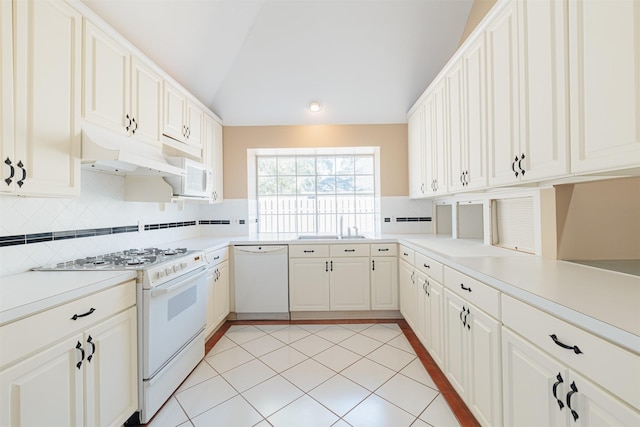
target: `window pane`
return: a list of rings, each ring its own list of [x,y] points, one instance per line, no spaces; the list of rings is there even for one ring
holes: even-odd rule
[[[267,175],[276,175],[276,157],[260,157],[257,159],[258,169],[258,175],[262,176]]]
[[[355,176],[356,190],[357,193],[369,193],[373,194],[374,190],[374,176]]]
[[[324,194],[331,193],[331,194],[335,193],[335,177],[331,176],[325,177],[319,176],[318,181],[317,190],[320,195],[320,193]]]
[[[296,195],[296,178],[293,176],[278,176],[278,193],[286,195]]]
[[[315,163],[315,157],[297,157],[297,175],[315,175],[316,170]]]
[[[278,175],[295,175],[296,171],[296,162],[294,157],[278,157]]]
[[[336,183],[337,193],[354,193],[355,189],[355,176],[336,176]]]
[[[315,176],[311,177],[297,177],[297,190],[298,194],[311,194],[315,195],[316,189],[316,180]]]
[[[257,184],[258,230],[262,232],[299,233],[315,233],[336,234],[340,232],[340,223],[344,224],[341,231],[346,235],[348,228],[358,227],[359,233],[370,233],[375,231],[379,213],[375,213],[375,159],[373,155],[327,155],[317,156],[304,154],[300,156],[275,156],[257,157],[256,162],[258,170]]]
[[[350,156],[342,157],[336,157],[336,174],[341,175],[354,174],[354,157]]]
[[[335,157],[317,157],[317,175],[335,175]]]
[[[373,156],[355,156],[355,173],[359,175],[366,174],[374,175],[374,160]]]
[[[258,177],[258,195],[277,195],[277,177]]]

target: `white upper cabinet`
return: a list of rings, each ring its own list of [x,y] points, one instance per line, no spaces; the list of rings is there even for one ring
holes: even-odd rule
[[[3,0],[0,4],[0,96],[0,159],[2,162],[2,180],[9,179],[10,175],[15,175],[15,169],[10,167],[15,159],[13,156],[14,137],[13,126],[14,121],[13,114],[13,67],[12,2]],[[13,185],[10,183],[0,183],[0,187],[5,191],[9,188],[13,189]]]
[[[128,50],[99,29],[85,18],[84,23],[84,37],[85,41],[84,58],[84,118],[120,133],[128,134],[133,124],[131,115],[129,111],[130,99],[129,79],[131,54]]]
[[[3,1],[0,7],[2,49],[1,60],[2,88],[1,103],[2,121],[1,142],[3,169],[3,180],[0,191],[24,195],[65,196],[79,195],[80,189],[80,156],[81,56],[81,16],[63,1]],[[12,38],[12,16],[14,25]]]
[[[513,184],[522,181],[536,181],[565,175],[569,172],[567,131],[566,127],[568,122],[566,68],[566,2],[551,0],[529,1],[517,0],[505,3],[504,7],[487,28],[488,65],[490,166],[489,183],[493,185]]]
[[[426,189],[425,150],[425,116],[425,105],[421,104],[408,119],[408,129],[409,181],[409,194],[411,198],[417,198],[424,197]]]
[[[449,127],[448,146],[449,150],[447,174],[449,191],[454,192],[466,190],[483,188],[487,186],[486,147],[486,90],[485,53],[484,34],[480,33],[472,40],[463,53],[449,69],[447,75],[448,109],[449,115],[448,119]]]
[[[191,154],[197,157],[201,157],[201,152],[203,141],[204,112],[197,105],[190,100],[186,93],[167,81],[164,81],[164,119],[163,134],[178,142],[172,145],[170,141],[164,140],[165,144],[169,143],[173,147]]]
[[[213,187],[211,197],[213,204],[222,203],[223,199],[223,128],[219,123],[205,113],[204,118],[203,156],[205,163],[213,171]]]
[[[571,100],[571,170],[576,173],[640,167],[640,3],[636,0],[613,0],[607,1],[571,0],[569,4],[569,41]]]
[[[520,176],[521,180],[534,181],[569,174],[568,111],[567,58],[566,41],[567,37],[566,20],[566,2],[557,0],[517,0],[518,13],[520,110],[519,131],[520,149],[518,167],[522,169]]]
[[[427,137],[426,142],[427,170],[430,171],[428,182],[427,194],[436,195],[442,195],[447,193],[447,188],[446,166],[447,162],[446,153],[446,148],[448,144],[448,124],[446,86],[445,81],[443,80],[435,85],[433,92],[433,98],[432,111],[430,116],[428,115],[430,107],[425,110],[425,121],[428,135],[429,129],[432,128],[431,138]]]
[[[135,137],[150,143],[156,143],[160,140],[162,132],[162,123],[163,81],[161,77],[144,64],[137,57],[132,57],[131,64],[131,113],[134,121]]]
[[[466,190],[484,188],[487,184],[487,165],[486,112],[487,108],[486,99],[486,54],[484,32],[471,41],[462,59],[464,76],[464,100],[463,109],[465,134],[464,132],[462,181]],[[450,189],[452,184],[458,176],[453,176],[449,183]]]
[[[138,140],[155,145],[160,146],[163,86],[161,76],[136,57],[126,48],[85,19],[85,23],[84,118],[121,134],[133,136]]]

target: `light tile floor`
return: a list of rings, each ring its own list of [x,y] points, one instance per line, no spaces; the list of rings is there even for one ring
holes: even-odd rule
[[[440,427],[459,426],[458,422],[397,324],[387,324],[297,325],[236,325],[232,326],[153,419],[149,427],[269,427],[330,427],[378,427],[431,426]]]

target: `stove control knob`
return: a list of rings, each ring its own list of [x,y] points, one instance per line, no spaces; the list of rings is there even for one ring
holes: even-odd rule
[[[180,265],[177,264],[173,266],[173,271],[176,272],[180,270],[181,269]]]
[[[173,272],[174,271],[170,268],[166,268],[165,271],[166,271],[166,275],[168,276],[172,274]]]
[[[163,270],[161,270],[157,272],[156,275],[157,278],[162,278],[166,276],[166,272]]]
[[[181,269],[187,268],[187,263],[184,263],[184,262],[180,264]]]

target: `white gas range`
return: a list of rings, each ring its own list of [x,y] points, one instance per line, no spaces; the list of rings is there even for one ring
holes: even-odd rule
[[[191,251],[184,248],[169,249],[146,248],[142,249],[132,249],[40,267],[34,270],[66,271],[99,270],[137,270],[138,356],[138,374],[139,412],[130,419],[130,423],[147,423],[181,383],[204,357],[204,332],[206,320],[206,264],[204,253],[200,251]]]

